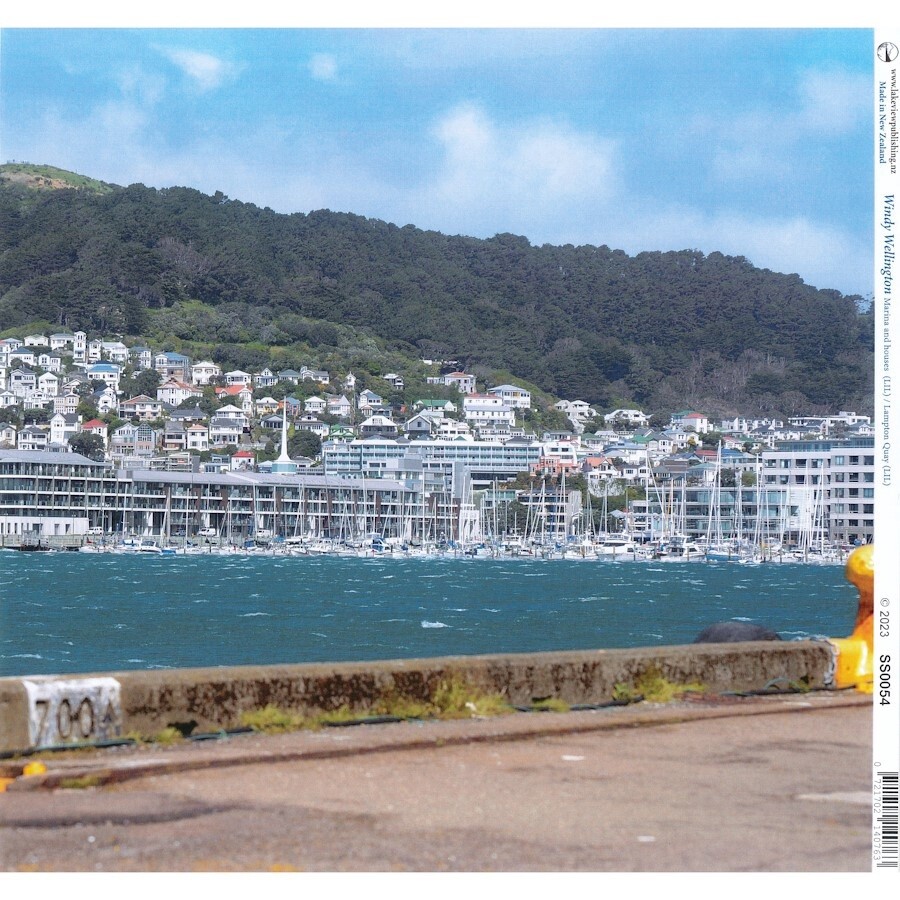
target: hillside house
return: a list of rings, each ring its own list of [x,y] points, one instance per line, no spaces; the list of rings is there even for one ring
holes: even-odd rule
[[[143,421],[157,420],[161,417],[163,409],[163,402],[145,395],[140,395],[121,402],[118,406],[118,415],[124,419],[137,419]]]
[[[158,400],[171,406],[176,407],[186,400],[193,398],[199,399],[203,397],[203,391],[196,387],[174,378],[170,378],[157,388],[156,395]]]
[[[525,389],[514,385],[504,384],[488,389],[487,394],[498,397],[512,409],[523,410],[531,408],[531,392]]]
[[[153,367],[164,381],[170,378],[175,378],[186,383],[191,378],[191,361],[187,356],[171,351],[167,351],[154,355]]]
[[[210,361],[203,361],[191,366],[191,380],[194,385],[203,386],[214,384],[221,375],[221,368],[216,364]]]

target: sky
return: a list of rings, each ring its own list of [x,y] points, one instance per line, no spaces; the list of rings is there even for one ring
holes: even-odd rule
[[[533,244],[604,245],[630,253],[690,249],[744,256],[756,266],[799,275],[810,285],[864,295],[872,292],[872,31],[864,28],[342,27],[144,27],[36,28],[18,25],[0,30],[0,159],[53,165],[116,184],[183,185],[287,213],[329,209],[452,234],[484,238],[505,232],[525,236]]]

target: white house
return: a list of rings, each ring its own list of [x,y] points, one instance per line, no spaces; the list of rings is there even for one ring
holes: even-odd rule
[[[56,397],[59,392],[59,378],[51,372],[46,372],[37,377],[37,388],[49,397]]]
[[[47,372],[62,373],[62,358],[57,354],[49,352],[39,354],[37,361],[37,366]]]
[[[45,450],[49,442],[49,435],[48,431],[36,426],[29,426],[22,429],[17,436],[17,449],[22,450]]]
[[[19,347],[8,352],[7,356],[8,364],[11,366],[14,362],[18,362],[26,366],[35,366],[37,363],[37,357],[31,348]]]
[[[324,385],[328,385],[330,381],[330,376],[328,372],[324,370],[316,370],[303,366],[300,371],[300,376],[301,380],[312,380]]]
[[[353,407],[347,397],[343,395],[339,397],[327,397],[327,410],[328,414],[341,418],[349,418]]]
[[[389,435],[396,435],[399,430],[395,422],[386,416],[380,415],[373,415],[360,424],[360,434],[363,436],[376,434]]]
[[[691,410],[685,410],[672,414],[670,422],[670,427],[677,428],[682,428],[688,431],[692,431],[698,434],[704,434],[710,432],[710,425],[708,417],[701,413]]]
[[[20,398],[24,398],[29,391],[36,389],[36,374],[33,370],[26,368],[18,368],[9,372],[7,389]]]
[[[309,431],[317,435],[321,438],[327,437],[329,433],[329,426],[316,418],[313,414],[307,413],[299,418],[296,423],[296,427],[300,430]]]
[[[531,409],[531,396],[530,391],[514,385],[505,384],[490,388],[487,392],[488,394],[499,397],[509,406],[514,409]]]
[[[0,409],[15,406],[17,406],[21,398],[11,391],[9,390],[0,391]]]
[[[77,364],[86,364],[87,360],[87,336],[85,332],[81,331],[76,331],[73,336],[73,361]]]
[[[101,348],[102,358],[123,366],[127,364],[129,357],[129,352],[127,347],[120,341],[101,341]]]
[[[118,401],[117,393],[111,387],[107,387],[102,390],[98,391],[91,395],[92,400],[96,406],[98,414],[102,415],[117,409]]]
[[[470,394],[463,399],[463,412],[465,420],[476,427],[501,425],[510,426],[515,425],[515,414],[512,408],[503,401],[502,397],[489,394]]]
[[[252,386],[253,380],[252,374],[239,370],[233,370],[224,374],[225,380],[227,386],[241,386],[245,387]]]
[[[438,376],[430,376],[426,378],[426,383],[433,384],[441,384],[449,386],[455,386],[462,394],[470,394],[475,393],[476,387],[476,383],[475,376],[461,372],[455,372],[444,375]]]
[[[70,333],[56,333],[49,336],[49,347],[51,351],[59,351],[71,348],[75,341],[75,336]]]
[[[209,430],[207,426],[201,423],[193,423],[187,427],[186,431],[187,441],[187,449],[201,452],[209,449]]]
[[[217,418],[226,418],[239,424],[241,428],[249,427],[249,421],[248,414],[242,409],[230,404],[218,408],[213,415]]]
[[[42,334],[25,335],[24,342],[25,347],[49,347],[49,340],[47,336]]]
[[[69,414],[75,412],[80,402],[80,398],[77,394],[71,393],[64,393],[53,398],[53,409],[54,413],[60,413]]]
[[[121,376],[121,369],[119,365],[107,362],[98,362],[88,367],[86,371],[87,377],[93,381],[101,381],[115,392],[119,390],[119,384]]]
[[[644,427],[648,425],[649,421],[649,417],[638,409],[619,408],[603,416],[604,421],[608,424],[616,423],[620,422],[627,426],[634,428]]]
[[[243,424],[238,420],[225,416],[214,416],[209,423],[209,433],[208,438],[210,447],[215,446],[238,445],[243,431]]]
[[[191,380],[194,385],[209,385],[215,382],[215,380],[221,376],[221,367],[210,361],[203,361],[191,366]]]
[[[325,399],[318,397],[309,397],[304,402],[304,409],[305,413],[316,415],[316,416],[324,412],[327,408],[327,402]]]
[[[70,437],[74,436],[80,429],[80,418],[76,414],[66,415],[59,413],[55,413],[49,420],[50,429],[49,438],[51,444],[67,444]]]
[[[157,388],[156,394],[157,399],[174,407],[180,405],[184,400],[192,398],[202,398],[203,392],[198,388],[173,378],[171,378]]]
[[[135,346],[129,349],[129,356],[136,371],[141,371],[153,369],[153,354],[149,347],[143,346]]]
[[[124,419],[136,418],[143,421],[151,421],[161,417],[163,409],[162,401],[144,395],[139,395],[133,398],[120,402],[118,408],[118,415]]]

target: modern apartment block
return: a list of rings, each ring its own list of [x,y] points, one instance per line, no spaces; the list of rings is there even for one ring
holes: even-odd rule
[[[874,438],[865,437],[846,440],[801,440],[782,443],[762,454],[763,477],[765,485],[782,488],[788,500],[799,506],[799,515],[810,520],[822,519],[827,536],[831,541],[851,544],[872,542],[874,530],[874,485],[875,477]]]

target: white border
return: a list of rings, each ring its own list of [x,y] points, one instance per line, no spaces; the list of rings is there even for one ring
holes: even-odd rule
[[[879,771],[897,772],[900,765],[900,575],[900,281],[897,277],[896,244],[898,209],[893,200],[900,184],[897,174],[900,152],[896,146],[900,100],[898,81],[900,57],[886,63],[876,55],[884,41],[900,46],[900,28],[876,28],[874,34],[873,98],[874,102],[874,228],[875,404],[875,550],[873,696],[873,872],[898,874],[898,868],[880,868],[876,852],[881,831],[877,793]]]

